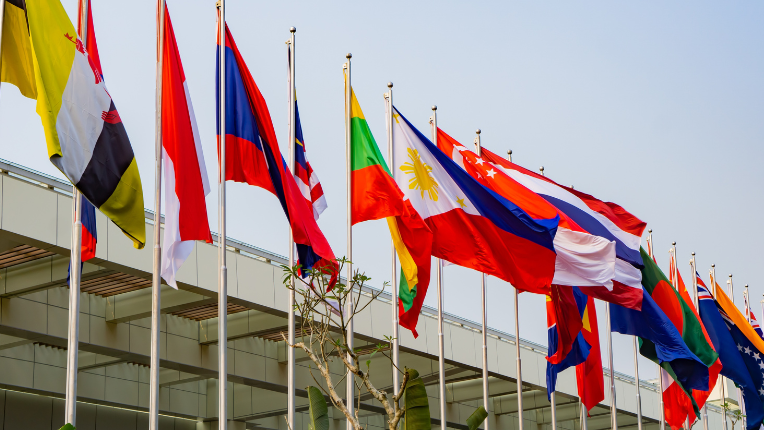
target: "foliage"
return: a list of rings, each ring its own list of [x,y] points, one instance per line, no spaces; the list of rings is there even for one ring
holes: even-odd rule
[[[405,412],[401,428],[403,430],[427,430],[431,429],[431,421],[427,394],[425,386],[418,372],[413,369],[407,369],[409,381],[404,391],[403,406]]]
[[[479,406],[468,418],[466,423],[470,430],[477,430],[479,427],[485,420],[489,416],[484,406]]]
[[[732,428],[734,429],[736,423],[742,420],[745,416],[740,409],[732,409],[731,404],[725,401],[721,406],[724,412],[725,418],[729,418],[732,424]]]
[[[75,428],[72,424],[68,423],[62,427],[58,430],[75,430]]]
[[[406,411],[400,406],[411,374],[407,369],[402,370],[393,364],[393,371],[402,374],[400,387],[393,387],[390,393],[374,386],[371,380],[371,360],[367,359],[362,366],[360,357],[380,354],[392,362],[389,352],[394,338],[385,336],[385,343],[357,348],[350,348],[346,341],[353,318],[367,308],[384,291],[374,291],[363,287],[371,278],[356,270],[349,280],[338,279],[337,273],[341,273],[344,266],[352,263],[346,258],[335,260],[336,267],[325,267],[303,270],[304,278],[300,276],[301,266],[281,266],[284,272],[283,283],[295,295],[296,331],[295,340],[292,344],[283,332],[282,335],[288,346],[304,352],[311,361],[310,372],[317,386],[346,418],[354,430],[362,430],[359,418],[362,391],[379,402],[385,410],[389,430],[396,430]],[[347,374],[335,382],[335,375],[330,370],[330,364],[338,359],[353,376],[358,402],[352,414],[336,388],[346,380]],[[427,404],[427,417],[429,430],[429,408]],[[318,426],[314,430],[323,430]]]
[[[307,387],[309,403],[309,413],[310,419],[309,426],[309,430],[328,430],[329,428],[328,406],[323,394],[319,389],[313,386]]]

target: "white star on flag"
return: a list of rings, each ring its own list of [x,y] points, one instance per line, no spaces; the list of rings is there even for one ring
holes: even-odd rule
[[[750,348],[746,347],[745,349],[744,347],[744,351],[745,353],[750,355],[751,353],[752,352]]]
[[[760,395],[764,396],[764,388],[760,388],[759,392],[760,394]]]
[[[481,158],[478,158],[476,162],[477,165],[482,165],[484,162],[485,161]]]
[[[756,352],[756,353],[753,354],[754,358],[758,361],[760,358],[760,354]]]
[[[740,352],[744,351],[743,350],[743,347],[739,344],[738,343],[737,347]]]
[[[760,368],[763,369],[764,369],[764,362],[760,362],[759,365]]]
[[[492,169],[488,171],[487,174],[488,177],[493,178],[493,177],[496,173],[496,171]]]

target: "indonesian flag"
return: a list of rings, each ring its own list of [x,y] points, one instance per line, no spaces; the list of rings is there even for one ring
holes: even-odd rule
[[[205,197],[210,190],[201,144],[189,93],[168,9],[165,5],[165,34],[162,49],[162,97],[161,110],[162,132],[162,154],[164,174],[165,212],[165,225],[162,258],[161,275],[168,284],[177,290],[176,273],[193,250],[195,240],[203,240],[211,244],[211,239],[205,201]]]

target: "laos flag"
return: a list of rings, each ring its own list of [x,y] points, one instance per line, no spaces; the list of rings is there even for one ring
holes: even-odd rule
[[[291,227],[301,266],[306,269],[320,268],[330,271],[336,278],[336,264],[332,249],[315,221],[312,208],[302,194],[279,149],[274,128],[266,102],[254,81],[226,25],[225,40],[225,93],[226,115],[225,119],[226,165],[226,180],[245,183],[268,190],[278,198]],[[220,105],[220,81],[219,70],[217,66],[216,92],[218,110]],[[220,140],[220,116],[218,111],[217,134]],[[221,47],[218,39],[218,54]],[[220,54],[217,58],[219,66]]]

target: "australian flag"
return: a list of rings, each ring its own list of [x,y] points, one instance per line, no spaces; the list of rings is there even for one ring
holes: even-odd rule
[[[716,350],[723,367],[720,373],[733,381],[742,390],[747,420],[747,430],[759,429],[764,419],[764,352],[755,346],[723,308],[714,298],[700,281],[698,288],[699,311],[701,319]]]

